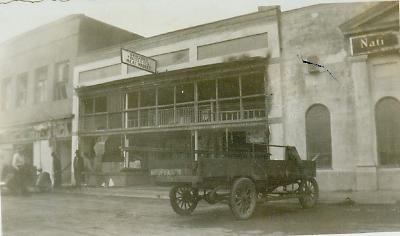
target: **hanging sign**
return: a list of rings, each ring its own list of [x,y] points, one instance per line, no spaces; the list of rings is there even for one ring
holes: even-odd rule
[[[152,73],[156,73],[157,61],[151,58],[125,49],[121,49],[121,62],[128,65],[133,66],[142,70],[144,70]]]

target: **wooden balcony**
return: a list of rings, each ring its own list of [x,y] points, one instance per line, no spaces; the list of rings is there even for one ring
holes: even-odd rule
[[[196,110],[194,106],[185,106],[176,108],[154,109],[156,108],[109,113],[96,114],[80,117],[80,132],[88,132],[121,129],[144,128],[164,127],[201,124],[215,124],[233,121],[249,121],[265,118],[265,109],[259,109],[237,110],[216,112],[211,106],[199,106]]]

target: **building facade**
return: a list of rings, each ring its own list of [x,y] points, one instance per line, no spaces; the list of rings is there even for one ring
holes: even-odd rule
[[[137,35],[82,15],[71,15],[8,40],[0,45],[0,79],[1,89],[0,112],[0,140],[1,160],[3,164],[9,164],[12,155],[16,149],[20,149],[28,162],[53,174],[51,152],[56,152],[61,160],[61,165],[64,170],[62,178],[64,183],[70,183],[71,143],[72,98],[73,94],[72,83],[72,71],[78,56],[91,51],[142,37]]]
[[[383,2],[365,5],[353,4],[335,4],[319,5],[284,13],[282,19],[282,81],[284,94],[283,98],[285,142],[297,146],[303,156],[309,158],[319,154],[319,161],[318,181],[322,184],[321,189],[336,190],[398,189],[399,169],[398,134],[399,124],[397,120],[400,87],[396,79],[399,73],[399,7],[398,2]],[[333,77],[322,68],[309,67],[298,62],[297,54],[325,66],[333,73]],[[379,46],[373,43],[375,36],[385,42]],[[382,108],[380,101],[391,103]],[[387,117],[384,121],[381,117]]]
[[[74,70],[74,86],[76,93],[73,98],[72,147],[94,157],[93,168],[96,177],[101,176],[102,181],[111,177],[122,180],[121,170],[130,167],[140,169],[147,174],[165,174],[157,167],[158,163],[169,163],[173,167],[173,157],[224,155],[225,151],[237,152],[258,149],[263,153],[268,136],[269,143],[296,146],[302,158],[317,159],[317,176],[321,190],[344,190],[399,189],[397,182],[400,178],[399,159],[399,84],[397,80],[399,72],[399,6],[397,2],[377,3],[322,4],[285,12],[281,12],[279,7],[260,7],[258,12],[134,41],[122,46],[127,49],[155,59],[158,65],[157,73],[152,74],[121,63],[121,46],[110,48],[87,54],[79,58]],[[279,159],[283,158],[282,150],[270,148],[273,158]],[[317,63],[323,67],[307,64],[302,61]],[[195,154],[195,150],[207,150]]]

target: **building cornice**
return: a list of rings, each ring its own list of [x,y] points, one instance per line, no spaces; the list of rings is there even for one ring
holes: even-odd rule
[[[399,5],[398,1],[387,1],[381,2],[376,4],[362,13],[356,16],[344,23],[339,26],[344,35],[351,35],[358,34],[364,32],[368,32],[376,30],[388,29],[392,28],[397,29],[399,28],[399,20],[395,21],[383,22],[381,24],[375,25],[370,26],[365,24],[379,17],[392,10],[398,11]]]

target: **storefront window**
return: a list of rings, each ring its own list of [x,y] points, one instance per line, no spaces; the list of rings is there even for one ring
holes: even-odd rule
[[[110,135],[105,143],[105,150],[103,160],[103,162],[122,162],[123,160],[122,153],[120,148],[122,144],[122,140],[120,135],[112,135],[111,137]]]

